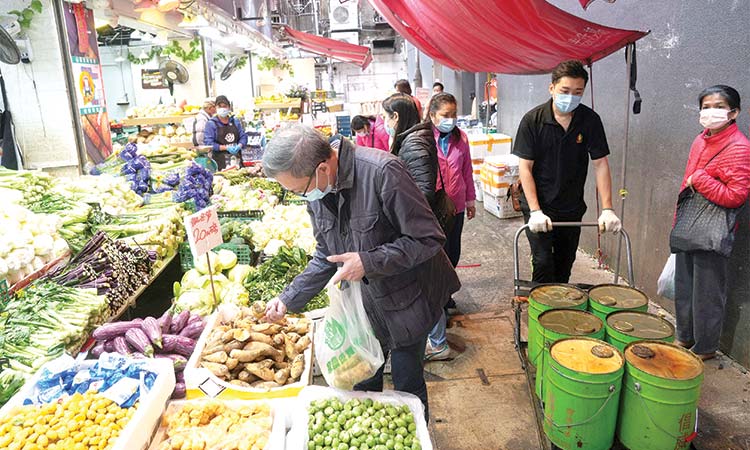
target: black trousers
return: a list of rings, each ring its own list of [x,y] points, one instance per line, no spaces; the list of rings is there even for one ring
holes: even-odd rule
[[[531,248],[532,260],[532,281],[539,283],[569,283],[572,267],[575,260],[580,237],[581,227],[556,227],[551,232],[541,233],[534,233],[527,229],[526,234]],[[565,221],[580,222],[583,217],[567,218],[549,216],[553,222]],[[523,210],[525,224],[529,221],[530,214],[528,210]]]
[[[463,212],[455,215],[454,226],[450,234],[446,236],[446,241],[444,247],[446,253],[454,268],[457,266],[460,259],[461,251],[461,239],[465,218],[465,213]]]
[[[677,253],[675,261],[675,291],[676,335],[677,339],[685,343],[694,344],[691,350],[699,354],[709,354],[718,350],[721,335],[727,296],[727,282],[728,258],[714,252],[704,251]]]
[[[428,395],[424,375],[424,358],[427,336],[425,336],[416,343],[410,346],[390,350],[392,373],[392,378],[395,390],[409,393],[418,397],[423,403],[425,410],[425,418],[429,420]],[[354,386],[354,391],[370,391],[381,392],[383,388],[383,365],[373,377]],[[388,352],[384,350],[384,358],[388,359]]]

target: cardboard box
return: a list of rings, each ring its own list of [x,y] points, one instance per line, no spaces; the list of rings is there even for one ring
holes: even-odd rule
[[[512,204],[512,199],[507,194],[498,196],[492,194],[485,191],[483,200],[484,208],[487,211],[491,214],[501,219],[520,217],[523,214],[514,210]]]
[[[187,399],[193,399],[205,397],[233,400],[252,400],[291,397],[297,396],[304,386],[311,384],[312,380],[313,352],[313,344],[304,352],[305,368],[298,382],[277,388],[266,389],[250,388],[241,387],[224,381],[218,378],[205,368],[199,367],[200,358],[210,333],[214,328],[223,322],[230,320],[240,312],[238,307],[231,305],[221,305],[218,310],[207,319],[206,326],[186,367],[184,373],[187,395]],[[316,324],[312,320],[308,334],[313,339]],[[291,318],[287,320],[300,320]]]

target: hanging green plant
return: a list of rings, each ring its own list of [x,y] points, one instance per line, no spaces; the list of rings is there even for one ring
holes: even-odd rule
[[[163,52],[163,48],[158,46],[153,46],[149,51],[146,58],[139,58],[129,51],[127,55],[128,61],[132,64],[139,65],[143,65],[147,63],[156,57],[160,56]]]
[[[16,16],[18,22],[22,29],[27,29],[30,27],[33,16],[42,12],[43,5],[41,0],[32,0],[29,6],[21,10],[12,10],[7,13]]]
[[[170,44],[163,48],[162,55],[167,56],[173,56],[178,59],[187,64],[196,61],[202,57],[203,53],[200,47],[200,40],[196,38],[190,41],[188,50],[183,49],[178,40],[173,40]]]
[[[278,58],[270,57],[264,57],[259,57],[258,70],[263,71],[271,71],[275,69],[286,70],[292,77],[294,74],[292,67],[287,60],[282,61]]]

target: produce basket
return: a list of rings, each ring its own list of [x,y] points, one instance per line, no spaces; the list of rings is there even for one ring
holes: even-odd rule
[[[364,400],[368,399],[388,405],[399,407],[407,405],[413,417],[416,428],[415,433],[422,450],[432,450],[433,448],[424,416],[424,408],[418,397],[410,394],[396,391],[368,392],[345,391],[323,386],[309,386],[304,388],[297,398],[297,406],[288,419],[291,425],[291,429],[287,436],[287,450],[309,450],[308,442],[310,438],[308,425],[310,404],[315,401],[337,398],[342,402],[354,399]]]
[[[173,401],[169,403],[151,442],[149,450],[156,450],[171,449],[168,445],[168,428],[170,417],[186,408],[197,410],[208,407],[218,402],[220,406],[236,411],[245,408],[253,408],[266,405],[270,408],[270,416],[272,423],[269,438],[264,450],[285,449],[286,431],[286,419],[283,411],[291,405],[283,405],[276,401],[218,400],[204,398],[195,400],[183,400]],[[209,433],[210,427],[187,427],[180,430],[181,435],[188,437],[193,433],[198,437],[202,435],[211,438],[218,438],[215,433]],[[247,432],[253,432],[252,428],[248,429],[241,429],[234,433],[222,436],[234,442],[242,442],[248,440]]]
[[[147,369],[157,374],[154,384],[147,394],[141,396],[138,402],[133,408],[137,408],[125,427],[120,433],[114,446],[110,450],[142,450],[147,448],[152,435],[167,401],[171,395],[175,385],[174,367],[170,361],[148,359],[147,364]],[[65,356],[46,363],[0,410],[0,417],[5,417],[13,414],[24,405],[25,399],[32,396],[45,368],[53,372],[58,371],[63,364],[68,364],[72,358]],[[91,369],[97,364],[98,360],[76,360],[74,364],[77,369],[82,370]]]
[[[232,251],[237,257],[237,264],[253,265],[257,257],[251,250],[248,245],[244,244],[223,243],[214,248],[214,251],[216,251],[224,249]],[[186,272],[194,267],[193,257],[188,243],[182,243],[179,248],[180,260],[182,271]]]
[[[224,381],[205,368],[200,366],[201,359],[212,331],[217,327],[239,316],[239,308],[232,305],[221,305],[217,312],[207,318],[206,326],[185,369],[184,374],[188,400],[205,397],[234,400],[252,400],[278,398],[293,397],[297,396],[301,390],[312,382],[313,351],[312,340],[315,331],[313,322],[311,322],[307,335],[310,339],[310,344],[303,353],[304,368],[298,382],[274,388],[265,388],[243,387]],[[306,319],[288,318],[289,323]]]

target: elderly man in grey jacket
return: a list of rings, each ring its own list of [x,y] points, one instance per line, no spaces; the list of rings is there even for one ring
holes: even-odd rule
[[[400,160],[386,152],[354,146],[347,140],[342,140],[338,152],[334,151],[324,137],[312,128],[296,125],[279,131],[270,142],[263,157],[265,174],[275,178],[287,189],[307,199],[317,244],[316,252],[305,270],[279,296],[268,304],[266,314],[269,320],[279,320],[287,310],[299,311],[331,281],[361,280],[364,305],[376,335],[386,354],[391,353],[393,383],[396,389],[418,395],[427,409],[427,391],[422,367],[427,335],[440,316],[444,305],[460,287],[460,282],[443,249],[445,237],[425,198]],[[374,377],[354,387],[358,390],[380,391],[383,387],[382,366]]]

